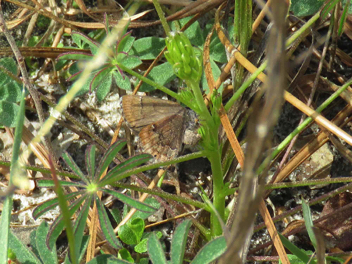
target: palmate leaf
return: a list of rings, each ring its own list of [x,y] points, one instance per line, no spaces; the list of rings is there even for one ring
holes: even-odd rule
[[[37,219],[42,215],[48,211],[58,206],[58,198],[54,198],[44,202],[36,207],[33,212],[32,215],[34,219]],[[75,192],[67,194],[66,197],[67,201],[68,201],[74,198],[79,195],[84,193],[86,191],[77,191],[79,192]]]
[[[183,260],[185,252],[186,245],[188,234],[188,232],[191,226],[191,222],[190,220],[186,220],[177,226],[177,227],[174,234],[172,239],[171,250],[171,260],[172,264],[179,264],[183,263]]]
[[[95,172],[95,157],[96,147],[95,145],[91,145],[87,148],[85,157],[87,172],[88,170],[88,177],[91,179],[93,179]]]
[[[62,214],[60,214],[54,221],[50,227],[48,235],[46,241],[46,245],[50,250],[55,243],[58,237],[61,233],[65,225],[64,223]],[[81,197],[72,203],[69,207],[69,217],[71,217],[79,208],[86,198],[86,196],[82,195]]]
[[[97,206],[98,216],[101,228],[106,239],[110,244],[112,247],[117,248],[122,248],[121,244],[116,237],[110,221],[103,205],[99,198],[95,195],[95,199]]]
[[[120,141],[118,141],[111,145],[104,155],[101,160],[98,169],[96,170],[95,179],[93,180],[97,181],[107,168],[115,157],[118,152],[126,145],[126,142]]]
[[[158,209],[156,208],[155,208],[132,198],[126,195],[120,193],[116,191],[108,189],[102,189],[103,192],[113,196],[125,204],[138,210],[144,212],[148,213],[152,213],[156,211]]]
[[[64,152],[62,156],[64,160],[67,165],[79,178],[81,180],[87,184],[91,183],[90,182],[77,165],[72,158],[67,152]]]
[[[150,154],[141,154],[130,158],[116,166],[106,174],[106,175],[101,183],[99,183],[99,186],[104,186],[106,181],[112,179],[110,178],[116,177],[115,182],[116,181],[120,180],[126,177],[120,177],[122,178],[117,177],[120,173],[121,174],[126,171],[134,168],[149,161],[152,157]]]

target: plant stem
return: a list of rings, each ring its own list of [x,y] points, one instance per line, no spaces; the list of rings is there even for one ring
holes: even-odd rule
[[[225,207],[225,196],[223,195],[224,187],[220,153],[221,153],[219,146],[217,146],[217,150],[209,151],[207,157],[211,164],[212,173],[213,187],[213,204],[215,209],[217,213],[212,213],[211,218],[211,230],[213,236],[218,236],[222,234],[222,227],[220,221],[224,221]]]
[[[213,118],[209,112],[204,102],[202,94],[200,89],[198,83],[192,80],[186,81],[188,87],[191,88],[195,97],[199,112],[198,113],[200,119],[204,121],[203,124],[205,126],[205,130],[208,134],[207,138],[202,140],[209,140],[209,144],[204,144],[206,155],[211,164],[212,173],[213,179],[213,204],[216,211],[211,214],[211,228],[212,236],[218,236],[222,234],[222,227],[220,222],[224,220],[225,204],[225,198],[222,194],[224,186],[223,180],[223,176],[221,163],[220,148],[218,140],[218,125],[216,125]]]
[[[153,0],[153,3],[157,12],[163,27],[165,32],[167,36],[170,34],[170,28],[165,17],[161,7],[158,1],[159,0]]]

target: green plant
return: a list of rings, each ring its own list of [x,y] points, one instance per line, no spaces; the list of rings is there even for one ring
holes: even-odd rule
[[[191,220],[185,220],[177,227],[173,236],[171,244],[171,253],[170,257],[173,264],[179,264],[184,263],[187,259],[184,258],[187,242],[188,233],[191,226]],[[215,260],[225,252],[226,248],[226,243],[225,238],[222,236],[213,239],[201,249],[195,257],[190,263],[195,264],[203,264],[210,263]],[[168,263],[166,257],[161,245],[156,235],[153,233],[150,237],[148,241],[148,253],[152,262],[155,263],[161,263],[159,264]]]
[[[312,251],[306,251],[297,247],[292,243],[285,237],[283,235],[279,234],[281,240],[283,244],[292,254],[288,255],[290,263],[300,264],[309,263],[318,263],[316,258],[314,256]],[[307,231],[310,239],[315,250],[319,250],[317,239],[313,229],[313,224],[311,212],[308,204],[302,199],[302,207],[304,220]],[[333,262],[344,263],[345,261],[344,259],[336,257],[329,257],[331,256],[325,258],[325,263],[329,263]],[[325,252],[317,252],[317,254],[325,254]],[[280,263],[282,263],[281,261],[280,259]]]
[[[86,168],[89,175],[84,175],[79,168],[68,154],[64,154],[63,157],[68,166],[76,173],[79,181],[59,181],[61,186],[74,187],[78,188],[78,190],[70,193],[65,197],[66,201],[72,201],[69,207],[69,217],[73,215],[81,206],[82,208],[77,217],[74,228],[76,245],[75,246],[77,251],[80,247],[80,244],[82,239],[88,213],[90,207],[93,202],[97,203],[98,214],[101,228],[108,242],[115,248],[122,248],[121,243],[117,240],[105,209],[97,193],[102,192],[118,199],[124,203],[139,210],[150,213],[154,212],[156,209],[146,204],[137,201],[116,191],[106,188],[102,181],[101,177],[117,153],[125,146],[125,142],[116,142],[106,151],[96,169],[95,162],[95,146],[88,147],[86,154]],[[152,157],[146,154],[142,154],[131,158],[119,164],[109,171],[104,178],[104,180],[112,178],[119,180],[123,179],[123,173],[144,163]],[[46,241],[48,248],[52,248],[57,238],[64,227],[63,216],[59,215],[50,228]],[[37,207],[33,213],[33,217],[37,218],[47,211],[55,207],[59,204],[59,197],[45,202]],[[37,184],[41,187],[54,187],[54,180],[40,180]]]
[[[123,34],[120,39],[115,45],[115,47],[110,47],[108,54],[108,60],[104,63],[96,70],[95,70],[87,80],[77,95],[81,95],[89,91],[96,91],[98,100],[103,100],[109,92],[114,78],[119,88],[126,90],[131,90],[131,84],[129,78],[126,77],[119,65],[122,64],[129,69],[133,69],[143,63],[141,59],[135,56],[128,55],[128,53],[132,46],[135,38],[130,36],[131,32]],[[72,32],[72,38],[76,45],[81,49],[83,49],[88,46],[92,54],[76,51],[61,54],[58,58],[60,60],[72,60],[79,61],[70,67],[70,73],[73,75],[68,79],[73,81],[77,79],[82,71],[81,67],[78,65],[82,65],[93,58],[96,54],[100,45],[99,43],[84,34],[77,32]],[[108,21],[105,15],[105,29],[106,35],[110,35],[110,29]],[[63,63],[59,66],[62,67]]]
[[[21,99],[21,86],[17,80],[17,66],[13,58],[2,58],[0,61],[0,114],[0,126],[14,127],[16,123],[17,117],[19,114],[19,105],[17,104]]]

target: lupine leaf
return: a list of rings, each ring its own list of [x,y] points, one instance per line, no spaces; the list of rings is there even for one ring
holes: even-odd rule
[[[75,238],[76,250],[76,255],[79,256],[80,254],[82,239],[84,234],[84,230],[86,225],[86,223],[88,216],[89,210],[92,200],[92,195],[88,196],[90,197],[87,197],[86,201],[76,220],[75,225]]]
[[[126,145],[126,142],[122,141],[117,141],[111,146],[109,148],[104,154],[99,164],[99,166],[97,170],[96,171],[95,180],[98,180],[99,178],[104,172],[110,164],[115,157],[118,152]]]
[[[153,157],[149,154],[141,154],[130,158],[123,162],[117,165],[112,169],[108,172],[104,178],[104,181],[116,176],[126,171],[134,168],[150,160]],[[121,179],[117,177],[116,180],[117,181],[122,179],[121,177]]]
[[[55,264],[53,263],[58,263],[56,248],[55,244],[52,250],[50,250],[46,247],[45,242],[46,244],[46,239],[49,229],[48,225],[44,220],[40,225],[36,231],[36,247],[43,263],[50,263]]]
[[[151,260],[154,264],[158,263],[159,264],[166,264],[168,263],[166,259],[165,254],[159,241],[154,232],[150,235],[148,242],[148,252]]]
[[[92,54],[88,54],[83,52],[78,51],[76,52],[72,51],[74,52],[69,52],[60,54],[57,58],[57,60],[83,60],[87,61],[92,60],[93,56]]]
[[[44,187],[48,188],[53,187],[55,186],[53,180],[38,180],[38,187]],[[79,182],[75,182],[69,181],[60,180],[59,183],[63,186],[73,186],[82,187],[87,186]]]
[[[61,233],[65,225],[64,223],[62,214],[60,214],[54,221],[50,227],[48,235],[46,240],[46,244],[49,249],[51,249],[55,243],[58,237]],[[81,196],[81,197],[72,203],[69,207],[69,213],[70,217],[78,210],[81,205],[85,200],[86,196]]]
[[[185,254],[186,245],[188,234],[188,232],[191,226],[191,222],[190,220],[186,220],[177,226],[172,238],[171,249],[171,260],[172,264],[179,264],[183,263],[184,254]]]
[[[95,145],[90,145],[86,151],[86,155],[85,158],[86,162],[86,166],[90,180],[91,179],[92,181],[95,173],[95,151],[96,149]]]
[[[210,263],[215,260],[222,255],[225,251],[227,246],[226,243],[225,237],[221,236],[212,240],[203,247],[198,253],[191,263],[194,264],[203,264]]]
[[[113,196],[125,204],[138,210],[144,212],[148,213],[152,213],[156,211],[157,209],[153,207],[134,199],[126,195],[120,193],[116,191],[107,189],[102,189],[103,192]]]
[[[72,34],[71,35],[76,44],[79,45],[77,42],[81,41],[82,42],[89,45],[89,47],[93,55],[95,55],[97,52],[99,47],[99,43],[98,43],[87,36],[79,32],[72,32]],[[82,45],[81,47],[83,47]]]
[[[81,180],[87,184],[91,183],[90,182],[83,173],[74,161],[70,155],[66,152],[64,152],[62,156],[64,160],[67,165]]]
[[[58,198],[54,198],[44,202],[36,207],[33,212],[32,215],[34,219],[37,219],[46,212],[58,206]],[[79,192],[75,192],[67,194],[66,197],[67,201],[72,199],[80,194],[81,194],[85,191],[77,191]]]
[[[110,244],[112,246],[115,248],[122,248],[122,246],[121,244],[116,237],[110,221],[103,205],[98,197],[96,195],[95,199],[97,206],[98,215],[100,223],[101,228],[106,239]]]

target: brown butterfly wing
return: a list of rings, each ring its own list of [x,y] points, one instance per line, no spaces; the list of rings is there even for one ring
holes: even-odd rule
[[[179,153],[181,149],[182,145],[182,139],[184,131],[184,110],[182,109],[179,113],[166,117],[165,118],[147,126],[142,129],[139,134],[140,139],[140,143],[143,151],[152,155],[159,161],[165,161],[176,157]]]
[[[159,121],[165,118],[179,113],[180,112],[184,112],[184,108],[179,104],[174,102],[151,97],[145,96],[127,95],[122,97],[122,105],[124,117],[128,124],[134,131],[139,132],[144,127]]]

